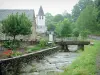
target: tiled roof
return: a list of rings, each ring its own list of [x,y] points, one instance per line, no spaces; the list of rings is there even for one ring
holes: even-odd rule
[[[32,21],[33,21],[34,15],[34,10],[30,9],[32,10],[24,9],[0,9],[0,21],[1,21],[6,18],[7,18],[7,16],[13,13],[14,14],[16,14],[18,11],[19,14],[24,13],[25,13],[28,18]]]

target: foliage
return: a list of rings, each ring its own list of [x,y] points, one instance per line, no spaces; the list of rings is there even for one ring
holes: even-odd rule
[[[47,41],[44,39],[40,39],[39,46],[41,47],[45,47],[47,45]]]
[[[71,23],[66,19],[65,18],[63,22],[62,20],[62,25],[63,23],[61,30],[61,37],[67,37],[71,36],[71,26],[70,28]]]
[[[69,13],[65,11],[63,13],[64,20],[65,18],[68,19],[71,23],[72,21],[72,15]]]
[[[78,28],[74,28],[73,33],[72,31],[73,36],[78,37],[79,36],[79,32]]]
[[[13,57],[22,55],[22,52],[18,51],[13,51],[12,55],[11,56]]]
[[[11,57],[12,53],[13,54],[12,50],[7,50],[3,52],[3,56],[10,57]]]
[[[51,13],[46,13],[45,16],[46,24],[47,26],[53,22],[53,17]]]
[[[28,19],[24,13],[20,14],[20,16],[17,12],[16,14],[12,14],[7,17],[7,18],[2,21],[3,26],[2,24],[3,33],[5,33],[5,34],[13,37],[15,41],[15,37],[18,35],[27,35],[31,33],[31,28],[32,24],[30,20]]]
[[[35,45],[35,46],[28,48],[27,49],[28,54],[29,53],[33,51],[36,51],[41,49],[43,48],[38,45]]]
[[[83,31],[87,30],[91,32],[93,32],[97,30],[98,30],[96,19],[97,17],[97,11],[94,7],[93,5],[90,5],[86,7],[81,13],[76,23],[77,26],[76,26],[80,32]]]
[[[55,21],[53,22],[57,22],[56,23],[64,20],[64,19],[63,15],[59,14],[58,14],[56,15],[55,15],[53,20]]]
[[[55,26],[52,22],[51,24],[48,24],[48,26],[47,30],[50,31],[54,31],[55,30]]]
[[[83,30],[85,31],[81,31],[80,34],[80,35],[82,38],[83,39],[87,38],[87,37],[90,32],[87,30]]]
[[[67,67],[62,75],[95,75],[96,73],[96,61],[95,63],[96,59],[96,56],[100,49],[98,48],[100,48],[99,44],[100,46],[100,41],[95,41],[94,44],[96,45],[92,46],[87,46],[85,47],[85,51],[81,53],[80,57],[77,58],[71,65]]]
[[[15,40],[14,41],[10,40],[6,41],[4,41],[3,46],[6,48],[14,50],[20,46],[20,45],[19,41]]]
[[[50,31],[55,29],[53,21],[53,17],[54,18],[51,13],[46,13],[45,16],[46,20],[47,30]]]
[[[61,35],[61,34],[62,22],[58,22],[55,26],[55,32],[58,37],[62,36]]]
[[[47,47],[47,41],[43,39],[41,39],[39,43],[40,44],[34,45],[36,46],[29,47],[27,48],[27,52],[29,52],[30,54],[30,52],[39,50],[44,48]]]
[[[65,19],[61,22],[60,22],[56,25],[56,29],[55,30],[56,34],[60,37],[69,37],[71,33],[71,26],[70,28],[71,23],[66,19]]]
[[[73,22],[74,21],[75,23],[76,21],[80,15],[81,12],[85,9],[87,5],[89,5],[93,4],[93,1],[91,0],[79,0],[79,1],[74,7],[72,11]]]
[[[95,7],[97,10],[98,14],[97,15],[97,19],[96,17],[98,29],[97,31],[99,31],[100,29],[100,0],[95,0]]]

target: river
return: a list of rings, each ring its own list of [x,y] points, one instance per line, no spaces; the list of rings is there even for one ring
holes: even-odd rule
[[[42,60],[34,61],[32,61],[32,63],[26,66],[22,69],[22,71],[21,75],[59,75],[59,73],[62,73],[66,67],[72,63],[79,55],[79,53],[73,52],[58,52],[49,56],[44,57]],[[74,46],[69,47],[70,50],[75,51],[77,49],[77,45],[76,47]]]

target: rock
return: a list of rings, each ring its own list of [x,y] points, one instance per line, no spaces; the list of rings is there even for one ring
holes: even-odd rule
[[[28,65],[20,71],[24,72],[28,73],[29,72],[34,68],[30,65]]]
[[[34,61],[30,64],[26,66],[23,70],[25,72],[27,72],[20,75],[60,75],[57,73],[60,73],[64,71],[64,67],[65,68],[70,64],[71,64],[74,59],[77,59],[75,58],[79,56],[78,53],[74,53],[68,52],[69,53],[59,52],[61,53],[57,53],[53,55],[48,56],[41,60],[38,60],[41,62]]]

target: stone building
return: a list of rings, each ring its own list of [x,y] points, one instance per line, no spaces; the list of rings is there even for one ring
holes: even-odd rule
[[[7,18],[7,16],[13,13],[14,14],[16,14],[18,11],[19,14],[24,13],[25,13],[27,17],[31,20],[32,24],[32,29],[31,27],[32,33],[32,34],[24,36],[20,35],[17,36],[16,39],[31,40],[35,40],[37,38],[37,34],[40,33],[45,33],[46,32],[45,21],[45,16],[43,10],[41,5],[37,16],[35,18],[35,13],[33,9],[28,10],[30,9],[0,9],[0,21],[1,21],[6,18]],[[0,40],[12,39],[12,37],[4,36],[6,35],[0,32]]]

